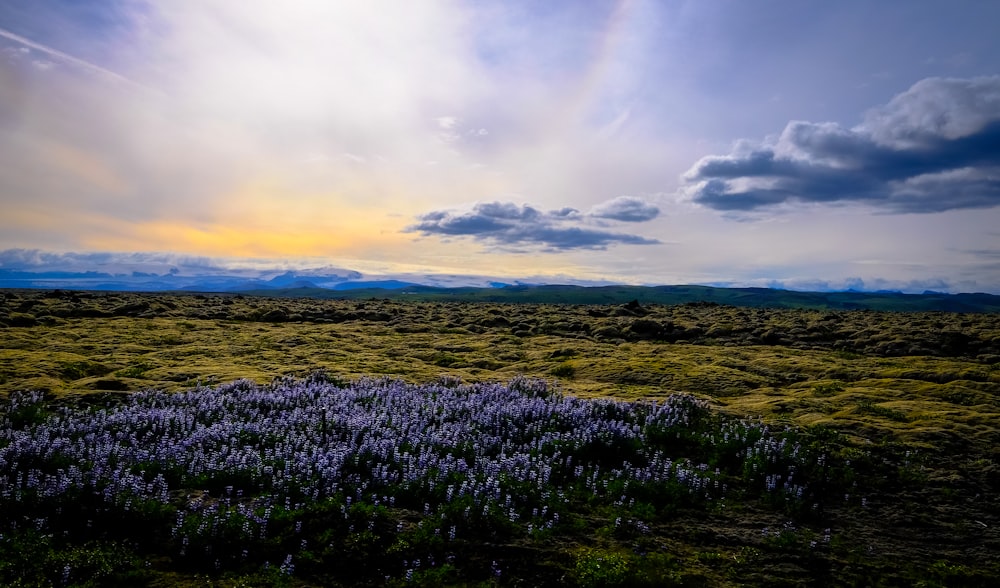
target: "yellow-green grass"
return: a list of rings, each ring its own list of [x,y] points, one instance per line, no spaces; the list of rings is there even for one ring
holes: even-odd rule
[[[724,410],[739,415],[756,415],[797,425],[829,425],[866,437],[930,444],[940,434],[957,435],[985,448],[1000,440],[1000,371],[968,358],[858,356],[829,351],[763,345],[725,346],[665,343],[651,341],[613,342],[546,335],[516,336],[491,332],[479,334],[441,328],[408,333],[384,324],[370,322],[316,323],[272,323],[181,318],[68,318],[56,324],[4,329],[0,334],[0,393],[21,389],[42,389],[56,397],[80,395],[102,390],[129,391],[148,387],[175,390],[245,378],[263,382],[285,375],[302,376],[320,369],[343,379],[385,375],[413,382],[429,382],[447,374],[470,382],[506,380],[516,374],[556,379],[566,393],[589,397],[660,398],[675,392],[690,392],[708,399]]]
[[[787,515],[750,502],[727,501],[714,509],[658,524],[650,537],[656,553],[668,553],[677,563],[660,567],[677,572],[680,585],[770,585],[779,577],[789,585],[810,566],[811,540],[821,540],[825,526],[834,527],[827,557],[834,577],[860,579],[851,570],[913,582],[930,579],[944,585],[993,561],[999,541],[995,501],[1000,470],[1000,317],[988,315],[799,311],[700,306],[650,307],[637,312],[621,307],[325,301],[154,295],[51,295],[8,292],[0,301],[0,396],[21,389],[43,389],[54,398],[74,399],[105,392],[123,393],[149,387],[174,391],[246,377],[260,382],[322,370],[342,380],[382,375],[422,384],[448,375],[468,381],[505,381],[518,374],[557,380],[565,393],[587,397],[654,400],[676,392],[692,392],[729,414],[811,429],[822,440],[824,428],[846,433],[826,447],[862,464],[867,448],[879,446],[895,457],[914,449],[912,461],[878,462],[891,486],[867,489],[872,511],[857,501],[829,505],[826,522],[762,541],[761,528],[781,529]],[[515,546],[532,558],[550,558],[583,578],[596,554],[641,569],[641,557],[609,534],[613,518],[580,519],[580,540],[556,545],[526,541]],[[200,580],[176,571],[161,571],[158,585],[248,585],[219,578]],[[882,470],[862,474],[881,480]]]

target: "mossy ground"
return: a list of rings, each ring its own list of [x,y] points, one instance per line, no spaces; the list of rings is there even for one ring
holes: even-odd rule
[[[0,395],[23,389],[43,390],[54,399],[88,401],[149,387],[174,391],[247,377],[263,383],[285,375],[303,376],[319,369],[344,380],[383,374],[419,384],[447,376],[470,382],[506,380],[517,374],[554,379],[567,394],[625,399],[660,398],[675,392],[693,392],[726,413],[764,418],[768,422],[842,434],[836,448],[845,454],[874,447],[911,458],[885,477],[907,482],[887,486],[860,505],[849,500],[834,516],[835,530],[824,561],[835,584],[867,585],[866,578],[882,577],[886,585],[974,585],[998,571],[995,555],[1000,549],[1000,315],[749,309],[700,304],[677,306],[577,306],[270,299],[230,296],[103,294],[0,291]],[[763,538],[761,528],[781,529],[784,515],[733,503],[718,512],[654,529],[649,550],[674,557],[674,585],[809,585],[816,529],[798,528]],[[581,542],[567,545],[520,545],[495,548],[521,549],[586,574],[593,561],[632,562],[606,534],[607,521],[581,521]],[[151,584],[240,585],[238,580],[196,578],[165,573],[151,576]]]

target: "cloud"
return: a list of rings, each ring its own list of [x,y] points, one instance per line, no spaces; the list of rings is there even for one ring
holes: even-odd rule
[[[0,28],[0,37],[11,40],[46,54],[56,59],[69,64],[104,76],[112,80],[125,83],[149,92],[151,89],[122,75],[79,58],[73,56]],[[33,60],[33,64],[40,69],[47,70],[54,66],[53,62],[41,60]]]
[[[37,249],[13,248],[0,251],[0,269],[7,270],[84,271],[103,271],[111,273],[126,273],[134,271],[153,272],[165,272],[171,268],[182,267],[189,273],[203,273],[235,269],[232,264],[223,259],[167,253],[145,252],[58,252]]]
[[[586,216],[573,208],[567,207],[552,211],[542,211],[531,206],[504,202],[476,203],[471,211],[463,212],[440,210],[420,215],[417,223],[406,228],[406,232],[417,232],[428,235],[468,237],[502,246],[540,246],[549,251],[576,249],[604,249],[613,244],[627,244],[640,245],[655,244],[659,241],[632,234],[614,232],[588,226],[589,219],[602,219],[637,222],[653,219],[660,212],[657,208],[636,197],[620,197],[596,206]]]
[[[356,271],[319,263],[321,260],[307,258],[273,259],[199,256],[160,252],[120,252],[98,251],[81,252],[75,251],[58,252],[38,249],[14,248],[0,251],[0,271],[23,272],[101,273],[118,277],[132,275],[136,277],[164,275],[168,274],[189,277],[224,276],[267,279],[292,270],[301,277],[319,276],[324,278],[339,277],[346,279],[359,279],[364,275]]]
[[[637,197],[621,196],[593,207],[590,212],[592,217],[627,222],[644,222],[656,218],[660,212],[659,208]]]
[[[979,249],[975,250],[968,250],[964,252],[980,258],[991,259],[995,259],[1000,260],[1000,249]]]
[[[404,9],[387,0],[350,4],[305,0],[285,6],[255,0],[235,5],[225,0],[116,0],[68,6],[61,0],[37,0],[30,10],[0,5],[0,210],[0,247],[44,247],[60,249],[169,250],[212,255],[331,255],[399,261],[432,254],[439,244],[425,241],[414,246],[391,223],[426,211],[461,206],[471,194],[574,194],[580,218],[606,195],[650,193],[681,171],[684,160],[665,167],[662,152],[629,131],[640,118],[638,106],[614,141],[600,133],[608,121],[627,109],[636,86],[624,83],[613,72],[632,63],[610,39],[640,35],[641,14],[625,20],[608,5],[553,11],[529,4],[489,7],[448,0],[408,3]],[[531,202],[541,210],[557,209],[564,203],[546,195]],[[253,232],[283,226],[283,239],[259,240]],[[45,71],[31,63],[41,57],[57,64]],[[355,230],[371,236],[365,245],[348,233]],[[398,240],[385,245],[381,230]],[[405,253],[394,247],[406,240]]]
[[[741,144],[732,154],[702,157],[683,177],[682,195],[700,205],[722,211],[749,211],[785,204],[858,202],[896,213],[926,213],[968,208],[988,208],[1000,206],[1000,76],[965,79],[928,78],[919,82],[883,106],[869,111],[860,125],[849,129],[835,123],[790,122],[776,141],[754,145]]]

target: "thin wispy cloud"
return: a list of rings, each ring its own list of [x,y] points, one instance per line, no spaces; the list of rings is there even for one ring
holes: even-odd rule
[[[61,62],[101,75],[108,79],[126,84],[135,88],[150,92],[155,92],[155,90],[117,73],[100,66],[60,51],[4,29],[0,27],[0,38],[5,38],[24,46],[41,52]]]

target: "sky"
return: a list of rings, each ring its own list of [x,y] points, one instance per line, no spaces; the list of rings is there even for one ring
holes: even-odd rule
[[[90,270],[121,266],[156,271],[194,265],[267,271],[345,268],[367,276],[462,276],[555,283],[700,284],[817,289],[1000,292],[1000,3],[976,1],[651,0],[647,1],[325,0],[0,0],[0,270]]]

